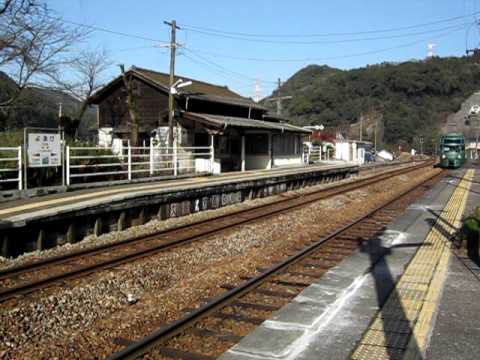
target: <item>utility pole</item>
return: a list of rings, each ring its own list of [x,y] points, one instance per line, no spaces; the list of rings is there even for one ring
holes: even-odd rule
[[[291,99],[294,97],[292,96],[280,96],[280,90],[282,83],[280,77],[278,80],[278,87],[277,96],[266,100],[269,101],[275,101],[276,103],[276,111],[277,115],[281,115],[282,113],[283,108],[282,107],[282,101],[285,100]]]
[[[254,93],[255,91],[254,100],[258,103],[261,99],[262,95],[261,82],[259,78],[257,78],[255,82]]]
[[[363,113],[360,117],[360,128],[359,141],[362,141],[363,133]]]
[[[375,118],[375,123],[374,140],[374,150],[376,154],[377,151],[377,134],[378,122],[378,118]]]
[[[171,150],[173,147],[173,142],[174,116],[174,99],[172,89],[174,82],[175,67],[176,47],[177,47],[176,40],[176,30],[181,28],[177,26],[175,19],[170,22],[164,21],[165,24],[171,27],[171,41],[169,46],[170,48],[170,63],[169,86],[169,101],[168,105],[169,107],[168,117],[169,131],[168,142],[168,146]]]

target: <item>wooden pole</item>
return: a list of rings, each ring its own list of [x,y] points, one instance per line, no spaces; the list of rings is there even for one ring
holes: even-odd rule
[[[168,119],[169,127],[168,146],[171,150],[173,147],[173,139],[174,117],[174,99],[172,91],[172,88],[174,84],[175,65],[176,49],[176,30],[180,28],[176,24],[175,19],[170,22],[163,22],[171,27],[170,58],[170,63],[169,86],[169,101],[168,106],[169,106]]]

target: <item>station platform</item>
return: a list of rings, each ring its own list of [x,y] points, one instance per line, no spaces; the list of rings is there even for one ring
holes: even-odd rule
[[[228,173],[212,176],[194,177],[145,183],[100,187],[80,190],[0,203],[0,255],[7,257],[20,255],[25,252],[45,249],[64,244],[76,242],[89,235],[98,235],[109,232],[123,230],[131,226],[141,225],[153,218],[165,219],[187,215],[192,213],[240,203],[246,200],[273,195],[315,184],[332,182],[353,176],[359,173],[360,169],[357,164],[333,163],[253,171]]]
[[[465,257],[452,250],[450,237],[460,227],[463,216],[480,204],[480,173],[472,169],[453,171],[415,203],[398,219],[377,236],[369,240],[364,248],[326,273],[317,283],[305,289],[290,303],[223,355],[220,360],[299,359],[390,359],[478,359],[480,355],[480,302],[480,268]]]
[[[180,190],[199,188],[260,180],[273,180],[294,175],[308,174],[319,171],[329,172],[339,170],[350,169],[354,170],[359,168],[355,165],[337,164],[326,164],[317,166],[280,168],[269,170],[263,170],[240,172],[225,173],[221,175],[193,177],[182,179],[159,181],[152,183],[134,184],[99,187],[49,195],[40,197],[13,201],[0,204],[0,221],[15,223],[38,217],[51,216],[63,211],[79,209],[109,202],[125,201],[137,197],[156,193],[173,193]]]

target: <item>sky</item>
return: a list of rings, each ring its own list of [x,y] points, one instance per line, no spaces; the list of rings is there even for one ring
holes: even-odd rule
[[[180,45],[176,59],[176,74],[221,85],[225,85],[245,96],[254,97],[256,84],[261,88],[259,95],[268,97],[277,85],[277,79],[286,80],[299,70],[310,64],[323,64],[342,69],[350,69],[383,62],[399,62],[414,59],[424,59],[427,55],[427,45],[432,42],[436,56],[463,56],[466,49],[480,45],[480,30],[474,24],[476,18],[480,19],[480,0],[406,0],[398,1],[376,0],[297,0],[293,1],[273,0],[244,0],[240,1],[216,0],[46,0],[50,7],[65,21],[104,29],[94,31],[79,47],[93,49],[106,48],[114,65],[105,74],[106,81],[120,74],[116,64],[124,63],[127,68],[133,65],[163,72],[169,72],[170,52],[164,45],[170,41],[170,29],[163,21],[176,20],[181,29],[177,31],[177,41]]]

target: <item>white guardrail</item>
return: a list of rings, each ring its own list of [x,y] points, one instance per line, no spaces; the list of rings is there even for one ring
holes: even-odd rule
[[[18,190],[22,190],[22,186],[23,182],[22,177],[22,147],[21,146],[17,147],[0,147],[0,183],[17,183]]]
[[[329,153],[329,149],[327,147],[325,152],[322,153],[322,146],[305,146],[304,149],[304,154],[303,160],[304,158],[304,163],[308,165],[309,164],[316,163],[324,160],[329,161],[330,159]]]
[[[66,147],[66,185],[70,186],[75,179],[81,179],[82,183],[89,182],[88,178],[94,178],[98,181],[107,180],[111,182],[145,178],[152,177],[168,177],[188,174],[203,173],[213,173],[213,147],[157,147],[152,145],[139,147],[125,146],[117,153],[108,148],[94,147]]]

